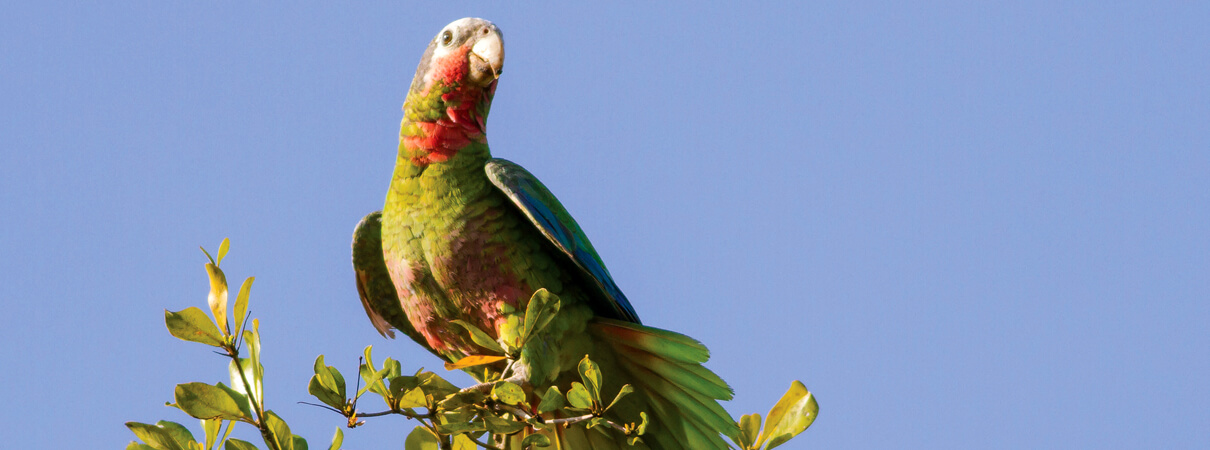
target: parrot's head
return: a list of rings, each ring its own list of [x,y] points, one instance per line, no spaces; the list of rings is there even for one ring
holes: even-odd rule
[[[485,123],[504,60],[503,38],[499,29],[489,21],[476,18],[464,18],[453,22],[444,27],[429,44],[420,62],[403,108],[405,113],[401,129],[401,147],[415,165],[424,165],[447,161],[470,143],[485,143]]]

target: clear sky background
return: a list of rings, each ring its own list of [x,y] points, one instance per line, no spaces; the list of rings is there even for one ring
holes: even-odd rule
[[[164,407],[175,383],[226,381],[226,362],[201,346],[172,339],[163,326],[163,310],[203,305],[208,287],[199,246],[233,240],[225,268],[232,283],[256,275],[250,310],[262,321],[268,403],[316,448],[324,448],[342,417],[302,404],[316,354],[351,374],[364,345],[416,367],[440,369],[438,360],[408,341],[386,341],[373,330],[356,297],[349,258],[350,231],[365,213],[381,208],[394,162],[401,102],[425,45],[446,23],[468,15],[496,21],[506,37],[507,59],[488,127],[493,153],[524,165],[543,180],[577,218],[646,323],[690,334],[713,349],[710,365],[736,388],[731,413],[765,412],[794,379],[803,380],[822,405],[818,421],[787,448],[1193,448],[1210,443],[1210,4],[1203,2],[1090,2],[769,4],[743,7],[705,4],[600,6],[472,4],[173,4],[142,2],[10,2],[0,15],[0,267],[4,313],[0,317],[0,434],[9,448],[120,448],[133,438],[122,422],[173,419],[201,429],[180,411]],[[412,423],[387,417],[346,433],[346,449],[399,446]]]

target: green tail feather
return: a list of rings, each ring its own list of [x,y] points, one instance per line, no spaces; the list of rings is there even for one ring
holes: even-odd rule
[[[598,341],[598,348],[609,346],[618,367],[630,375],[628,379],[636,388],[636,397],[643,399],[642,405],[627,405],[620,413],[630,415],[630,409],[646,410],[652,419],[652,425],[643,439],[653,449],[694,449],[729,448],[720,435],[734,436],[739,429],[731,417],[717,401],[731,399],[733,390],[720,378],[701,365],[709,358],[709,352],[700,342],[678,333],[615,320],[597,319],[590,328],[590,332]]]

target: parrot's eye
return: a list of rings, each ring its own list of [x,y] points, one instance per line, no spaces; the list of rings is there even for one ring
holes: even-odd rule
[[[441,36],[441,45],[447,46],[451,44],[453,40],[453,35],[451,31],[445,30]]]

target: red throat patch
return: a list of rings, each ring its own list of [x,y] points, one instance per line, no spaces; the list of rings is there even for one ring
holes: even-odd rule
[[[485,143],[485,118],[481,116],[478,106],[482,101],[488,101],[496,86],[494,81],[486,89],[478,88],[462,83],[470,70],[467,55],[471,46],[465,45],[434,61],[428,88],[419,96],[425,98],[435,86],[453,86],[452,90],[441,95],[441,100],[446,106],[444,116],[431,122],[414,122],[419,134],[401,136],[402,144],[411,151],[413,164],[420,166],[447,161],[461,149],[473,142]]]

